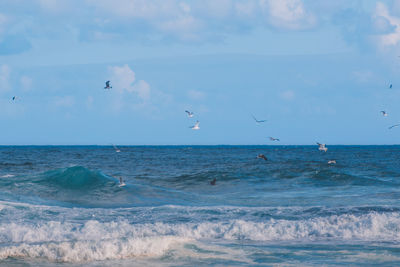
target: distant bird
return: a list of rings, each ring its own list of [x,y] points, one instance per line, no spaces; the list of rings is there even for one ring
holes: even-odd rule
[[[257,158],[264,159],[266,162],[268,160],[265,155],[261,154],[257,155]]]
[[[118,147],[113,144],[112,145],[114,148],[116,153],[117,152],[118,153],[122,151],[118,148]]]
[[[336,160],[330,160],[329,159],[328,164],[336,164]]]
[[[260,124],[261,123],[266,122],[266,120],[257,120],[254,115],[252,115],[253,119],[257,122],[256,123]]]
[[[324,145],[326,144],[322,144],[317,142],[317,143],[319,147],[318,149],[321,151],[327,152],[326,151],[329,149]]]
[[[199,124],[201,122],[197,121],[196,121],[195,125],[188,128],[191,128],[193,130],[199,130],[200,129]]]
[[[391,85],[390,83],[389,88],[392,89],[392,84]]]
[[[393,125],[389,127],[388,128],[388,129],[392,129],[392,128],[400,126],[400,124],[396,124],[394,125]]]
[[[191,119],[194,115],[194,113],[187,110],[184,111],[188,114],[189,119],[190,117]]]
[[[103,88],[106,89],[111,89],[112,87],[110,85],[110,81],[106,81],[105,84],[107,85]]]
[[[216,178],[215,178],[211,181],[210,182],[211,185],[216,185]]]
[[[119,177],[119,187],[122,187],[126,185],[123,179],[121,178],[123,177]]]
[[[280,139],[272,137],[270,137],[268,138],[272,141],[280,141]]]
[[[18,98],[15,96],[13,96],[12,99],[14,101]]]
[[[383,114],[382,115],[386,117],[387,116],[388,116],[387,112],[385,111],[379,111]]]

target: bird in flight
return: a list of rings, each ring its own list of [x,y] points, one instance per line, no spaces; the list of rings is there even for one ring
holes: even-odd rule
[[[12,99],[14,101],[18,98],[15,96],[13,96]]]
[[[318,148],[321,152],[322,151],[326,152],[328,149],[325,145],[326,144],[322,144],[317,142],[317,145],[320,147]]]
[[[107,85],[103,88],[106,89],[110,89],[113,87],[111,86],[110,85],[110,81],[106,81],[105,84]]]
[[[113,144],[112,145],[114,148],[116,153],[117,152],[118,153],[122,151],[118,148],[118,147]]]
[[[253,119],[257,122],[256,123],[260,124],[261,123],[266,122],[266,120],[257,120],[255,116],[253,115],[252,114]]]
[[[191,128],[193,130],[199,130],[200,129],[199,124],[201,122],[197,121],[196,121],[195,125],[188,128]]]
[[[388,128],[388,129],[392,129],[392,128],[400,126],[400,124],[396,124],[394,125],[393,125],[389,127]]]
[[[336,160],[330,160],[329,159],[328,164],[336,164]]]
[[[391,85],[390,83],[389,88],[392,89],[392,84]]]
[[[272,141],[280,141],[280,139],[278,138],[270,137],[268,138]]]
[[[188,114],[189,119],[190,117],[191,119],[194,115],[194,113],[187,110],[184,111]]]
[[[268,160],[264,154],[259,154],[258,156],[257,154],[257,158],[264,159],[266,162]]]
[[[119,177],[119,185],[117,186],[122,187],[126,185],[122,177]]]
[[[388,117],[388,113],[385,111],[381,111],[382,115],[386,117],[387,115]]]

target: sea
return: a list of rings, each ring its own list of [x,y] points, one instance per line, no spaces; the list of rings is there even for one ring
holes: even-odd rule
[[[313,266],[400,266],[400,146],[328,146],[328,152],[318,151],[318,145],[310,146],[121,146],[119,154],[112,146],[0,146],[0,266]],[[269,160],[258,159],[257,154],[264,154]],[[337,164],[328,164],[328,160],[335,160]],[[121,178],[126,186],[120,185]]]

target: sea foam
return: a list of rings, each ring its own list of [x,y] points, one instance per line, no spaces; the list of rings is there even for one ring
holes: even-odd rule
[[[49,221],[40,223],[12,222],[14,223],[0,225],[0,241],[3,245],[0,249],[0,259],[11,257],[43,258],[51,261],[64,262],[76,262],[113,259],[122,259],[140,256],[151,257],[161,257],[176,245],[195,241],[208,240],[236,242],[242,240],[269,242],[291,241],[303,243],[332,241],[339,242],[353,241],[400,242],[400,214],[396,212],[388,213],[380,213],[372,212],[364,215],[354,215],[348,214],[300,220],[279,220],[271,219],[257,222],[238,219],[218,222],[182,223],[168,223],[158,222],[154,223],[134,224],[125,220],[109,222],[100,222],[96,220],[90,220],[83,223]]]

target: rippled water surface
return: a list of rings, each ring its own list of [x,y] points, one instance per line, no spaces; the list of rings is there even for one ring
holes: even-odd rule
[[[234,266],[266,266],[270,265],[297,266],[344,265],[348,266],[371,265],[400,265],[400,146],[330,146],[327,153],[318,151],[317,146],[164,146],[120,147],[121,152],[117,154],[112,147],[82,146],[27,147],[0,147],[0,265],[19,266],[137,266],[205,266],[211,265]],[[268,157],[268,161],[255,158],[260,152]],[[119,187],[119,177],[125,180],[126,186]],[[326,162],[334,159],[338,164],[331,165]],[[209,183],[216,178],[215,186]]]

